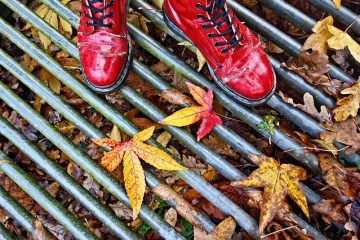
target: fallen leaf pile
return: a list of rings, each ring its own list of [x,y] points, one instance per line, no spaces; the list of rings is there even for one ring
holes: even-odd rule
[[[123,171],[125,186],[133,211],[133,216],[134,220],[138,216],[145,192],[145,175],[139,159],[140,158],[149,164],[159,169],[166,170],[187,170],[170,157],[167,153],[155,147],[149,145],[145,143],[153,134],[155,127],[151,127],[138,133],[129,141],[121,142],[111,139],[92,139],[95,143],[103,147],[108,147],[112,149],[105,153],[101,161],[101,165],[110,172],[114,171],[119,166],[122,161],[123,163]]]
[[[221,125],[222,121],[220,117],[213,111],[213,92],[210,88],[207,92],[201,88],[188,82],[187,81],[187,85],[194,100],[201,106],[191,106],[180,110],[160,121],[161,124],[175,126],[180,127],[187,126],[202,120],[202,122],[198,130],[197,135],[197,140],[199,141],[209,133],[216,124]]]

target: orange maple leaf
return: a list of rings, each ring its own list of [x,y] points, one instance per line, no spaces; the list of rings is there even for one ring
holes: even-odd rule
[[[112,149],[108,152],[106,152],[101,160],[101,166],[108,170],[110,172],[114,171],[120,164],[123,160],[123,170],[125,186],[126,191],[133,209],[133,218],[135,219],[140,211],[145,191],[145,175],[139,158],[159,169],[166,170],[188,170],[179,164],[174,160],[165,152],[157,148],[144,143],[144,141],[148,140],[153,134],[155,127],[151,127],[136,134],[131,140],[122,142],[110,139],[91,139],[97,144],[104,147],[109,147]]]
[[[190,125],[199,121],[202,119],[202,122],[198,130],[197,135],[197,141],[199,141],[209,133],[216,124],[221,125],[222,121],[220,117],[213,111],[213,92],[210,88],[207,92],[201,88],[188,82],[186,82],[191,94],[195,100],[200,106],[191,106],[180,110],[167,117],[160,122],[161,124],[174,126],[181,127]]]

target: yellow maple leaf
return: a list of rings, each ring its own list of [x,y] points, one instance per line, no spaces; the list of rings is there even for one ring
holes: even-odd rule
[[[153,134],[155,127],[153,126],[138,133],[129,141],[125,141],[121,142],[113,139],[93,139],[94,142],[100,146],[105,147],[110,147],[111,149],[109,152],[105,153],[101,160],[101,166],[110,172],[114,171],[123,161],[123,170],[125,186],[133,211],[133,218],[136,218],[140,210],[145,190],[145,178],[143,169],[139,158],[159,169],[166,170],[188,170],[179,164],[174,160],[165,152],[155,147],[142,143],[149,139]]]
[[[360,76],[357,82],[357,83],[352,86],[352,87],[345,89],[341,91],[341,95],[342,94],[350,95],[346,97],[339,100],[338,99],[337,105],[338,105],[334,110],[335,117],[334,117],[336,121],[342,121],[347,120],[349,116],[356,117],[359,109],[360,103]]]
[[[356,61],[360,62],[360,45],[354,40],[348,34],[333,26],[329,25],[327,27],[329,31],[333,36],[329,39],[328,40],[328,44],[330,48],[337,50],[341,50],[347,47],[352,55],[355,59]]]
[[[333,2],[335,5],[338,10],[341,6],[341,0],[333,0]]]
[[[123,172],[124,176],[125,188],[129,198],[133,211],[133,218],[136,218],[140,210],[142,204],[143,198],[145,191],[145,179],[144,172],[139,159],[134,152],[128,151],[124,155],[124,161],[123,165],[124,167]]]
[[[269,157],[256,155],[249,155],[250,160],[253,158],[258,161],[259,156],[262,159],[258,169],[256,170],[245,180],[232,183],[232,185],[243,188],[250,187],[264,187],[263,199],[263,203],[260,214],[259,235],[262,233],[267,224],[272,220],[278,210],[280,210],[284,203],[287,195],[289,195],[297,204],[309,219],[310,216],[306,198],[302,189],[299,184],[299,180],[306,180],[306,172],[303,168],[289,164],[284,164],[280,165],[275,159]]]

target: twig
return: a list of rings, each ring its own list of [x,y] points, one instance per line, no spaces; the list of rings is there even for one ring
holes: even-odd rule
[[[291,226],[280,230],[278,230],[269,234],[261,236],[260,238],[262,239],[267,237],[278,233],[284,231],[297,227],[295,226]]]

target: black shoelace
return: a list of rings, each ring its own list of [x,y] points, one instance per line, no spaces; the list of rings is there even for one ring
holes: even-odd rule
[[[212,33],[208,34],[208,37],[211,38],[225,36],[231,33],[231,37],[225,41],[221,42],[216,42],[215,45],[216,47],[227,46],[220,51],[224,54],[233,48],[240,44],[243,39],[243,34],[238,39],[237,36],[240,30],[240,25],[236,26],[235,30],[233,30],[233,25],[235,17],[234,15],[230,20],[229,17],[229,12],[225,8],[225,4],[226,0],[212,0],[210,5],[208,7],[204,6],[199,3],[196,4],[196,7],[214,16],[211,18],[207,18],[200,14],[199,13],[198,18],[206,22],[212,24],[203,24],[201,28],[206,29],[215,28],[219,29],[223,23],[227,23],[228,25],[224,32],[220,33]]]
[[[99,3],[103,3],[104,0],[89,0],[87,5],[85,2],[82,2],[83,6],[89,9],[91,13],[91,16],[85,13],[84,16],[92,21],[90,22],[86,22],[87,27],[88,26],[101,27],[113,28],[113,24],[112,23],[106,24],[105,25],[104,20],[108,18],[112,18],[114,14],[113,12],[109,12],[111,13],[105,15],[105,10],[112,6],[113,6],[113,0],[110,0],[108,4],[106,4],[101,8],[93,7],[92,5],[99,2]],[[103,13],[103,15],[101,17],[97,18],[93,17],[98,13]]]

